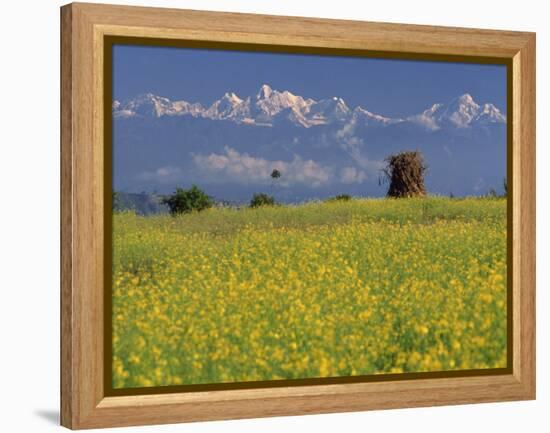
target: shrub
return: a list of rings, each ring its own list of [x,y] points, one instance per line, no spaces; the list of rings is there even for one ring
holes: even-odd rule
[[[116,191],[112,191],[112,211],[115,212],[122,210],[121,207],[119,196],[119,195]]]
[[[486,196],[488,198],[498,198],[498,195],[495,189],[493,188],[491,188],[488,192]]]
[[[275,205],[275,201],[274,197],[268,195],[263,193],[256,193],[258,194],[254,194],[250,202],[250,207],[252,208],[264,206],[271,206]]]
[[[348,201],[352,200],[352,196],[348,194],[339,194],[335,196],[328,199],[327,201],[331,202],[334,201]]]
[[[171,214],[173,215],[185,213],[189,213],[195,211],[200,212],[213,206],[213,199],[209,196],[195,185],[194,185],[189,189],[176,188],[175,193],[170,196],[163,199],[162,203],[168,206]]]

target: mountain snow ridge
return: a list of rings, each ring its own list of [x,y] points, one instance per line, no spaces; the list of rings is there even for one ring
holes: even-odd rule
[[[479,105],[468,92],[447,103],[436,103],[421,113],[404,118],[389,118],[369,111],[359,106],[350,109],[342,98],[336,97],[318,100],[296,95],[287,90],[282,91],[274,90],[267,84],[263,84],[255,96],[244,99],[232,92],[228,92],[206,109],[199,103],[191,103],[184,100],[172,101],[168,98],[148,93],[141,95],[124,103],[115,100],[111,106],[114,118],[181,116],[199,117],[215,120],[224,120],[260,126],[271,126],[283,120],[300,127],[308,128],[320,125],[337,124],[347,124],[371,126],[385,126],[406,122],[418,125],[432,132],[444,128],[468,128],[473,126],[497,123],[506,123],[506,118],[494,104],[488,103]]]

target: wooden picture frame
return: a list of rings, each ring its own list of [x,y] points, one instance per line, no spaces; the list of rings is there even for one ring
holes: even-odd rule
[[[74,429],[259,417],[533,399],[535,395],[535,37],[533,33],[256,15],[74,3],[61,8],[61,409],[61,425]],[[229,390],[205,390],[194,392],[123,396],[105,395],[104,293],[106,209],[110,206],[104,199],[111,186],[107,184],[104,141],[104,95],[105,40],[109,37],[131,37],[254,45],[261,47],[307,48],[312,51],[329,49],[429,59],[444,56],[499,59],[507,62],[511,69],[509,112],[513,120],[509,132],[512,181],[509,201],[511,232],[509,258],[513,271],[509,280],[511,325],[511,368],[505,374],[426,378]]]

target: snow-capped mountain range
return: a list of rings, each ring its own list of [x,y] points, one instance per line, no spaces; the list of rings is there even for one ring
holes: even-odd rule
[[[329,125],[350,123],[354,125],[377,126],[385,126],[401,123],[414,123],[434,131],[444,127],[461,128],[498,123],[506,123],[506,118],[496,106],[490,103],[478,104],[470,94],[464,94],[447,103],[436,103],[419,114],[414,114],[405,118],[391,118],[376,114],[361,107],[350,108],[342,98],[336,96],[328,99],[315,100],[294,94],[287,90],[281,91],[275,90],[265,83],[255,95],[242,98],[229,91],[207,108],[197,102],[193,103],[183,100],[173,101],[167,98],[149,93],[142,95],[123,103],[117,100],[113,101],[113,117],[118,118],[180,116],[188,116],[216,120],[228,120],[236,123],[268,127],[286,121],[297,126],[309,128],[321,125]]]

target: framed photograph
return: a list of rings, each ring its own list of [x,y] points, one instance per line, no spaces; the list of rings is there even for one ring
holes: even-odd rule
[[[531,33],[71,3],[61,8],[61,191],[62,195],[61,344],[61,423],[73,429],[531,399],[535,399],[535,35]]]

